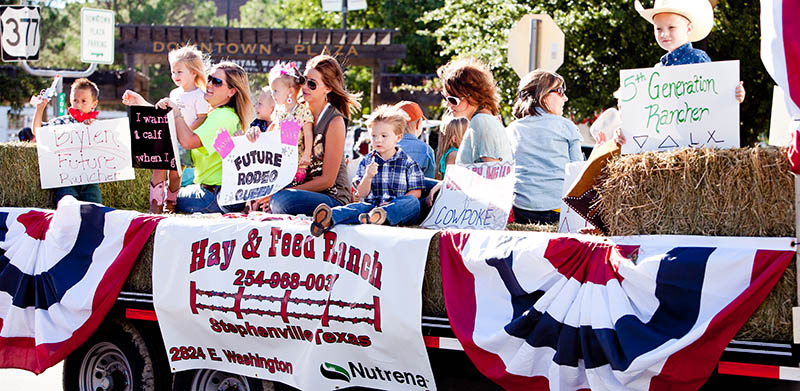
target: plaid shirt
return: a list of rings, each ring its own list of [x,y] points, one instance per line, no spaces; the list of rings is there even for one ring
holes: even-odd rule
[[[389,159],[385,161],[373,150],[361,160],[353,182],[356,188],[366,173],[368,165],[374,161],[379,165],[377,174],[372,178],[370,194],[361,201],[377,205],[391,201],[398,197],[403,195],[412,190],[424,189],[424,176],[416,162],[400,149],[396,147],[396,153]]]
[[[44,123],[42,123],[41,127],[50,126],[57,126],[61,125],[78,123],[79,122],[70,115],[68,114],[53,119]]]

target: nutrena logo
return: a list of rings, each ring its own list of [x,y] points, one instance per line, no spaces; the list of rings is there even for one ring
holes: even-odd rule
[[[342,380],[349,383],[351,378],[347,370],[342,367],[328,362],[325,362],[320,365],[320,371],[322,375],[326,378],[333,380]]]
[[[422,375],[394,370],[389,370],[378,367],[379,366],[369,367],[365,366],[361,363],[348,362],[349,371],[343,367],[327,362],[320,364],[320,370],[323,376],[329,379],[336,380],[342,380],[348,382],[355,378],[360,378],[380,381],[392,383],[409,384],[427,389],[428,387],[427,380]]]

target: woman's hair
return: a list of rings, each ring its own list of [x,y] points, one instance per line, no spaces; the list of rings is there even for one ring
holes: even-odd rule
[[[277,79],[285,82],[288,87],[296,92],[299,92],[301,87],[301,81],[303,81],[303,77],[294,62],[288,62],[284,63],[279,61],[276,65],[272,67],[269,73],[268,78],[270,87]]]
[[[448,94],[462,99],[466,99],[471,105],[487,109],[494,115],[499,114],[499,98],[497,95],[496,84],[492,74],[487,65],[473,58],[466,57],[452,61],[438,68],[437,73],[442,83]]]
[[[222,70],[225,74],[226,84],[231,88],[236,89],[236,93],[225,105],[233,108],[239,118],[241,129],[246,130],[253,116],[253,106],[251,102],[251,96],[247,74],[240,66],[232,62],[220,62],[210,69],[209,74],[213,74],[217,70]]]
[[[194,45],[186,45],[170,51],[168,55],[168,60],[172,68],[179,63],[183,63],[187,68],[190,71],[195,73],[194,85],[205,90],[207,82],[205,69],[207,68],[207,57]]]
[[[381,105],[376,108],[366,121],[365,124],[370,130],[377,123],[382,122],[387,124],[392,127],[392,130],[395,135],[402,135],[406,124],[410,119],[409,115],[403,110],[391,105]]]
[[[452,117],[444,120],[440,128],[440,132],[436,155],[438,160],[439,162],[447,151],[451,147],[459,148],[463,138],[463,136],[469,125],[469,120],[465,117]]]
[[[322,75],[322,82],[331,90],[327,95],[328,102],[349,120],[351,116],[351,111],[358,111],[362,107],[358,101],[361,95],[348,92],[345,87],[343,72],[337,60],[331,56],[325,55],[318,55],[307,61],[306,70],[315,69]]]
[[[536,70],[527,74],[520,80],[517,97],[513,106],[513,116],[519,119],[528,116],[536,116],[540,115],[536,108],[541,108],[548,112],[552,112],[549,108],[545,106],[543,100],[547,94],[551,92],[554,88],[564,85],[564,79],[558,74],[542,70]]]

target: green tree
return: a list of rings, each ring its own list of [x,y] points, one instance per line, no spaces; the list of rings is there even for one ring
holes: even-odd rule
[[[503,112],[507,119],[516,91],[518,77],[507,64],[507,33],[512,24],[526,13],[548,13],[566,34],[565,62],[558,71],[567,80],[569,99],[567,110],[577,120],[593,117],[598,111],[617,104],[611,93],[619,87],[619,70],[653,66],[664,53],[654,39],[652,27],[637,14],[631,0],[612,2],[600,0],[545,0],[532,5],[523,1],[479,0],[448,0],[443,7],[424,17],[423,21],[444,20],[442,27],[426,32],[437,38],[443,49],[441,54],[447,58],[470,54],[490,64],[498,83]],[[750,1],[736,2],[721,0],[715,10],[716,25],[708,39],[708,52],[713,60],[739,59],[742,65],[741,72],[749,96],[741,106],[741,133],[742,145],[750,144],[768,128],[771,80],[761,65],[759,54],[758,3]]]

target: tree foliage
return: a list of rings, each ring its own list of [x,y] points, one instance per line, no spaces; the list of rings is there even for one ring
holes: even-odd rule
[[[507,34],[513,23],[526,13],[546,13],[552,16],[565,34],[565,60],[558,72],[566,78],[569,100],[566,110],[578,120],[593,117],[598,111],[617,104],[611,93],[619,87],[619,69],[652,67],[664,53],[654,39],[652,27],[637,14],[631,0],[611,2],[603,0],[545,0],[533,4],[525,1],[479,0],[447,0],[444,6],[424,17],[423,21],[443,20],[442,27],[426,32],[436,38],[443,49],[440,53],[446,57],[472,55],[488,63],[497,79],[503,112],[507,117],[515,94],[519,78],[507,64]],[[713,60],[740,59],[741,73],[749,96],[741,106],[741,133],[743,146],[752,143],[768,127],[771,81],[760,62],[759,49],[759,3],[751,1],[736,2],[721,0],[715,11],[715,27],[708,39],[708,52]],[[647,1],[645,7],[651,6],[653,2]]]

